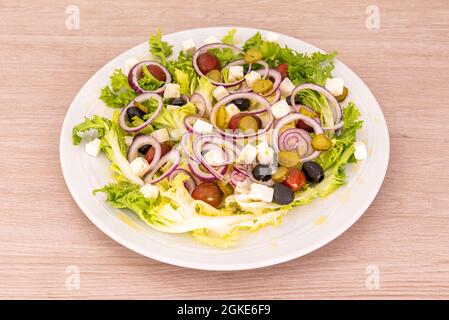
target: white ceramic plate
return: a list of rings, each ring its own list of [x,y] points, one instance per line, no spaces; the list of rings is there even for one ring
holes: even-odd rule
[[[108,161],[103,155],[96,158],[89,157],[84,151],[84,144],[72,146],[71,128],[82,121],[84,116],[91,116],[95,114],[110,116],[112,111],[99,100],[100,91],[109,81],[109,77],[115,68],[123,68],[126,59],[148,55],[148,44],[146,42],[125,52],[108,63],[89,79],[76,96],[65,117],[60,139],[60,157],[62,170],[68,187],[77,204],[90,220],[100,229],[119,243],[145,256],[170,264],[192,268],[212,270],[239,270],[269,266],[297,258],[321,247],[337,237],[347,229],[364,213],[375,197],[382,183],[387,168],[389,156],[389,139],[387,126],[381,110],[375,98],[365,84],[343,63],[336,61],[334,75],[342,77],[350,92],[348,100],[354,101],[360,109],[365,124],[358,134],[359,139],[366,143],[368,150],[368,158],[354,165],[347,165],[347,184],[325,199],[317,199],[310,205],[297,207],[287,215],[279,227],[267,227],[255,233],[243,233],[236,247],[227,249],[212,248],[198,244],[188,235],[173,235],[161,233],[148,227],[129,211],[112,209],[104,200],[103,193],[93,197],[92,190],[101,187],[111,180]],[[217,27],[182,31],[164,36],[164,39],[174,46],[174,55],[181,49],[181,41],[192,37],[198,45],[211,35],[221,38],[230,29],[226,27]],[[321,50],[303,41],[284,35],[279,35],[279,42],[299,51],[312,52]],[[239,28],[236,36],[241,44],[256,32],[256,29]],[[269,31],[258,30],[264,35]]]

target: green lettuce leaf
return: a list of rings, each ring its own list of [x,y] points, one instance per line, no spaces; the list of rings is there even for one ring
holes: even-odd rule
[[[151,34],[149,38],[149,44],[150,48],[149,50],[152,55],[159,58],[162,65],[166,66],[167,62],[167,58],[172,54],[172,50],[173,46],[162,40],[162,36],[160,30],[158,30],[155,34]]]
[[[127,76],[123,74],[122,70],[116,69],[110,77],[110,85],[104,87],[101,92],[100,99],[108,106],[114,108],[123,108],[131,101],[135,98],[136,94],[132,88],[129,85]]]
[[[186,130],[184,123],[184,119],[186,116],[195,115],[196,113],[196,106],[192,103],[188,103],[174,110],[168,110],[164,107],[158,117],[152,122],[152,126],[156,129],[166,128],[170,133],[170,135],[173,139],[178,140],[180,139],[182,135]]]
[[[131,182],[139,185],[143,184],[141,178],[134,174],[126,157],[126,146],[124,140],[124,136],[123,132],[117,123],[111,121],[111,120],[94,115],[91,119],[86,117],[84,121],[76,126],[72,130],[72,137],[74,145],[78,145],[81,141],[80,133],[93,129],[97,131],[99,140],[101,138],[101,149],[109,160],[114,164],[117,172],[119,171],[123,176]]]
[[[174,78],[174,82],[179,84],[180,88],[181,94],[191,95],[195,91],[197,84],[198,78],[197,74],[194,69],[191,56],[187,55],[182,51],[180,51],[177,59],[168,61],[167,65],[168,71],[172,74]]]
[[[201,94],[205,100],[205,101],[210,103],[210,105],[213,105],[212,101],[213,97],[212,93],[216,87],[213,85],[207,77],[202,77],[198,79],[198,85],[197,92]]]
[[[263,41],[260,32],[256,32],[253,36],[247,39],[243,46],[243,50],[246,51],[251,48],[254,48],[259,49],[261,46]]]
[[[321,94],[313,90],[307,89],[302,91],[298,94],[301,97],[302,103],[310,107],[314,110],[320,113],[321,124],[322,123],[324,127],[334,127],[334,120],[332,111],[330,106],[326,98]],[[332,137],[333,134],[332,131],[327,131],[328,137]]]
[[[233,45],[235,43],[235,39],[234,38],[237,31],[237,29],[233,28],[234,29],[230,29],[226,35],[222,38],[222,42],[226,44]]]

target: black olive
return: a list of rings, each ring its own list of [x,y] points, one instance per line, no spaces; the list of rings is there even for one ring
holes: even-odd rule
[[[304,172],[308,181],[312,182],[317,183],[321,182],[324,178],[324,171],[322,167],[317,163],[313,161],[308,161],[303,164],[302,169]]]
[[[182,106],[186,104],[186,101],[181,98],[175,98],[170,101],[170,105],[178,106]]]
[[[273,174],[273,169],[272,167],[268,165],[258,164],[252,171],[252,173],[255,179],[259,181],[268,181],[271,177],[272,172]]]
[[[145,114],[143,111],[136,107],[130,107],[127,111],[127,117],[130,122],[132,122],[132,120],[134,117],[138,117],[138,118],[142,119]]]
[[[275,183],[273,186],[274,191],[273,196],[273,202],[275,202],[281,205],[285,205],[291,203],[294,199],[292,190],[288,187],[284,185],[279,183]]]
[[[145,145],[141,146],[138,150],[138,152],[142,154],[146,154],[149,149],[150,149],[151,145]]]
[[[296,105],[301,104],[303,104],[302,101],[301,97],[298,95],[296,95],[295,98],[295,103]],[[286,101],[288,105],[291,105],[291,95],[290,95],[286,97]]]
[[[239,98],[232,101],[232,103],[233,103],[238,107],[240,111],[245,111],[249,109],[250,105],[250,100],[245,98]]]

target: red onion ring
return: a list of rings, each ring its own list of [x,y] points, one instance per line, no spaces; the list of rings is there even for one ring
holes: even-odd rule
[[[298,120],[302,120],[308,125],[313,128],[315,134],[323,134],[323,130],[321,126],[314,120],[308,117],[298,113],[290,113],[279,120],[275,126],[272,133],[271,139],[271,143],[274,150],[277,154],[279,151],[279,133],[281,128],[285,125],[294,121]],[[301,158],[301,162],[305,162],[313,159],[317,157],[320,153],[320,151],[314,151],[313,153],[303,158]]]
[[[296,106],[295,101],[295,97],[298,92],[306,89],[310,89],[318,92],[324,95],[327,100],[331,103],[331,110],[333,114],[334,120],[337,126],[341,125],[342,119],[342,110],[340,105],[337,100],[333,94],[323,87],[315,84],[309,83],[305,83],[298,86],[292,91],[291,96],[291,106],[294,107]],[[331,128],[327,130],[332,130]]]
[[[300,155],[303,156],[308,155],[312,140],[308,132],[302,129],[296,128],[290,128],[281,133],[279,137],[279,147],[281,151],[290,151],[297,150]],[[302,153],[301,151],[302,148]]]
[[[155,166],[149,173],[145,175],[143,179],[145,183],[156,183],[161,181],[170,175],[178,166],[180,162],[180,155],[179,151],[175,150],[171,149],[168,153],[161,157]],[[160,176],[156,178],[152,178],[160,168],[168,162],[172,162],[172,166],[164,173]]]
[[[209,172],[205,172],[201,170],[200,165],[198,162],[192,161],[188,163],[189,168],[193,175],[202,181],[206,181],[208,182],[217,180],[216,176]],[[225,174],[228,168],[227,164],[226,166],[218,167],[220,175],[224,175]]]
[[[266,132],[270,128],[274,118],[271,112],[271,104],[263,97],[255,93],[234,93],[236,94],[231,94],[218,101],[213,107],[211,112],[210,119],[211,122],[219,133],[227,137],[239,139],[253,137]],[[267,125],[262,129],[260,129],[256,132],[248,134],[234,133],[225,132],[215,124],[216,113],[221,106],[225,105],[238,98],[243,98],[255,100],[261,104],[266,109],[261,109],[268,112],[269,118]]]
[[[243,54],[244,52],[242,50],[235,46],[227,44],[218,43],[214,43],[212,44],[208,44],[201,47],[197,49],[193,55],[192,60],[193,66],[198,75],[202,77],[206,77],[207,76],[203,73],[202,73],[198,66],[197,61],[199,55],[209,50],[214,49],[222,49],[227,48],[231,49],[235,53],[239,53]],[[233,82],[229,83],[219,82],[209,79],[212,84],[217,86],[230,87],[236,86],[244,81],[244,77],[243,79]]]
[[[199,93],[195,93],[191,96],[190,101],[191,102],[196,106],[198,113],[199,116],[202,117],[206,114],[206,102],[203,96]]]
[[[128,132],[138,132],[146,127],[158,116],[162,109],[163,105],[163,101],[160,95],[153,93],[143,93],[130,102],[121,112],[119,118],[119,124],[122,129]],[[152,98],[158,102],[158,106],[151,117],[141,125],[136,127],[131,127],[126,123],[127,111],[130,108],[134,106],[135,101],[141,103],[146,101]]]
[[[139,135],[135,136],[130,146],[127,154],[127,158],[130,163],[139,156],[138,149],[145,145],[150,145],[155,151],[153,159],[149,165],[149,170],[151,170],[157,163],[160,159],[161,155],[161,147],[159,142],[154,138],[150,136],[146,135]]]
[[[248,179],[250,179],[249,175],[238,170],[234,168],[230,175],[230,182],[234,187],[236,186],[238,182],[242,182]]]
[[[268,72],[267,76],[274,79],[272,89],[263,95],[265,97],[270,95],[274,93],[278,88],[279,87],[282,80],[282,76],[279,71],[278,71],[274,69],[269,69]],[[262,71],[257,71],[262,75],[263,77],[263,75]]]
[[[171,82],[172,78],[168,70],[161,64],[157,62],[149,60],[145,60],[138,63],[133,66],[130,70],[128,77],[128,82],[131,87],[135,92],[139,94],[144,93],[162,93],[165,89],[166,84]],[[155,90],[151,91],[146,90],[141,87],[138,82],[140,76],[142,72],[142,68],[151,65],[159,67],[164,73],[166,77],[166,80],[163,86]]]
[[[190,178],[184,182],[184,185],[189,193],[192,193],[194,189],[196,186],[196,182],[192,175],[189,171],[182,168],[178,168],[174,170],[173,170],[168,177],[169,181],[171,181],[179,174],[185,174]]]

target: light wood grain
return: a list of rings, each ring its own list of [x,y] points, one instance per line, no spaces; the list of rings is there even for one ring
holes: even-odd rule
[[[2,0],[0,4],[0,106],[2,113],[0,120],[0,298],[383,298],[449,298],[449,178],[448,122],[449,44],[449,4],[446,0],[406,1],[375,0],[381,11],[380,30],[372,32],[365,28],[365,8],[371,1],[221,1],[214,4],[210,1],[94,1],[76,0],[81,12],[81,29],[72,31],[65,29],[65,8],[71,2]],[[63,117],[73,98],[84,82],[106,62],[127,49],[146,40],[149,32],[159,27],[166,33],[192,28],[217,25],[235,25],[270,29],[302,39],[326,50],[338,50],[340,58],[368,84],[382,106],[389,126],[391,141],[390,165],[383,187],[371,207],[353,227],[328,245],[302,258],[270,268],[238,272],[206,272],[173,267],[140,256],[119,245],[98,230],[79,210],[65,186],[59,165],[58,143]],[[69,265],[78,265],[81,271],[81,286],[79,290],[66,290],[64,269]],[[369,264],[380,267],[380,290],[365,289],[366,268]]]

